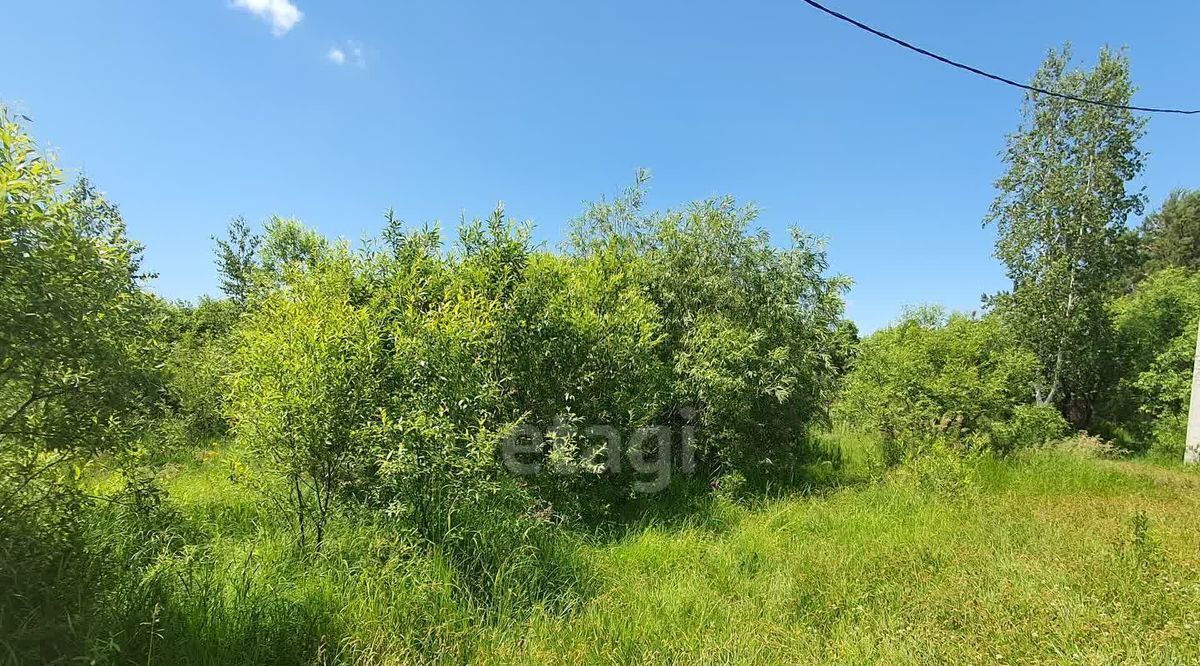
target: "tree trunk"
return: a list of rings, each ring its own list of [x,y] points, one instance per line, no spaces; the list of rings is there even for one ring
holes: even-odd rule
[[[1193,370],[1192,387],[1188,417],[1184,462],[1188,464],[1200,463],[1200,327],[1198,327],[1197,338],[1197,346]]]

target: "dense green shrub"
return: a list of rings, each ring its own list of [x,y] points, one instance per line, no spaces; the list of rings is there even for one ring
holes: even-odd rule
[[[225,401],[229,392],[226,379],[230,372],[235,343],[231,335],[242,309],[234,300],[201,298],[195,306],[183,305],[178,308],[173,341],[165,366],[169,393],[184,428],[183,434],[190,441],[222,435],[228,430]]]
[[[594,205],[575,223],[570,242],[575,256],[606,258],[619,266],[639,265],[641,287],[660,313],[661,357],[671,370],[668,409],[658,418],[677,420],[688,414],[695,429],[696,464],[714,473],[737,470],[748,477],[761,476],[811,454],[810,428],[827,420],[826,406],[845,360],[839,328],[847,279],[825,276],[828,267],[822,243],[793,229],[789,248],[773,247],[765,231],[752,228],[758,210],[737,205],[729,198],[695,203],[680,211],[647,215],[641,213],[641,190],[636,187],[616,202]]]
[[[1051,405],[1022,404],[1014,407],[1011,415],[1007,421],[992,422],[991,426],[992,444],[995,449],[1005,451],[1036,447],[1066,436],[1070,430],[1070,426],[1057,408]]]
[[[544,472],[527,479],[562,512],[574,514],[586,508],[594,511],[629,494],[637,472],[621,459],[622,453],[597,450],[606,442],[587,429],[592,426],[608,426],[627,437],[639,428],[654,426],[670,407],[670,369],[664,359],[661,315],[657,306],[648,299],[636,280],[637,262],[620,267],[601,256],[572,258],[542,253],[532,256],[521,283],[514,293],[511,313],[502,320],[500,373],[511,382],[511,416],[545,433],[546,456],[540,461]]]
[[[127,238],[120,214],[86,179],[62,193],[60,173],[5,110],[0,110],[0,569],[0,653],[35,663],[54,659],[79,636],[77,613],[89,603],[87,560],[82,532],[88,499],[78,487],[79,467],[98,452],[119,452],[138,439],[149,421],[158,414],[164,391],[160,366],[165,352],[165,312],[158,301],[142,289],[141,246]]]
[[[84,179],[63,196],[58,193],[59,172],[35,152],[33,144],[7,116],[0,115],[0,258],[0,394],[0,442],[6,451],[44,448],[97,450],[132,438],[158,406],[163,389],[159,366],[165,350],[164,315],[155,298],[141,289],[140,245],[128,239],[118,210]]]
[[[840,295],[845,281],[824,276],[827,266],[821,245],[795,233],[791,249],[774,248],[765,233],[750,230],[756,212],[727,200],[701,202],[679,212],[643,216],[638,189],[612,203],[594,206],[577,222],[569,253],[555,254],[531,246],[528,229],[497,212],[486,220],[464,224],[454,247],[444,251],[438,230],[408,230],[392,219],[381,238],[352,253],[284,220],[269,225],[254,262],[264,274],[238,325],[227,410],[239,435],[277,461],[290,482],[297,517],[316,506],[318,531],[339,497],[354,498],[407,521],[433,542],[442,542],[483,505],[524,503],[530,515],[552,522],[585,514],[596,516],[642,492],[660,490],[688,473],[762,475],[811,453],[810,429],[823,422],[837,372],[845,364]],[[612,434],[620,438],[625,450],[602,448]],[[509,478],[513,460],[523,468],[518,478]],[[683,451],[684,438],[695,444],[695,454]]]
[[[995,317],[974,318],[959,314],[947,315],[938,308],[924,308],[910,312],[897,323],[866,338],[859,347],[854,366],[836,406],[839,420],[879,432],[887,443],[893,460],[939,442],[960,446],[1005,449],[1056,433],[1062,418],[1055,421],[1046,410],[1017,409],[1031,399],[1037,360],[1016,345]],[[1004,423],[1016,417],[1014,424]]]
[[[499,443],[510,427],[502,408],[505,392],[497,366],[497,324],[503,302],[499,297],[510,292],[525,258],[522,252],[506,254],[513,246],[499,247],[500,239],[489,249],[465,248],[472,260],[443,256],[438,233],[426,230],[391,235],[389,257],[376,257],[374,300],[381,314],[379,333],[386,353],[380,379],[384,397],[378,406],[378,419],[372,424],[370,458],[364,467],[376,477],[366,485],[370,501],[393,515],[412,519],[424,536],[438,540],[455,525],[454,510],[472,502],[485,502],[498,491],[496,463]]]
[[[1200,318],[1200,272],[1179,268],[1167,268],[1148,277],[1138,284],[1134,292],[1117,300],[1113,305],[1117,333],[1118,355],[1113,360],[1121,378],[1105,408],[1105,416],[1127,433],[1127,445],[1137,448],[1156,447],[1175,457],[1182,455],[1197,329]]]
[[[287,286],[265,296],[238,330],[238,356],[231,382],[229,410],[239,435],[257,448],[285,480],[302,547],[310,533],[316,548],[320,548],[328,519],[336,509],[336,498],[353,478],[352,470],[359,462],[366,443],[361,431],[374,419],[381,418],[380,387],[383,352],[378,320],[371,309],[355,302],[356,259],[343,247],[336,247],[304,269],[295,264],[280,266]]]

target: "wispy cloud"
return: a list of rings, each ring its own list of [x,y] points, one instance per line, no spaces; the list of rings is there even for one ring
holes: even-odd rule
[[[233,0],[233,7],[246,11],[262,19],[271,25],[272,31],[276,36],[282,36],[288,32],[303,18],[303,14],[296,5],[289,0]]]
[[[353,40],[346,40],[344,44],[332,46],[326,53],[326,59],[336,65],[341,66],[349,64],[359,68],[364,68],[366,64],[365,54],[361,43]]]

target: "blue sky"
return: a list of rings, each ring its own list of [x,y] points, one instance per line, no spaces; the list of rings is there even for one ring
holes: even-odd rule
[[[272,214],[295,216],[328,235],[356,239],[378,230],[388,206],[410,223],[486,215],[500,199],[514,216],[536,222],[538,239],[554,244],[583,202],[624,188],[640,166],[653,172],[649,204],[657,209],[727,193],[762,206],[761,224],[782,242],[790,224],[827,237],[833,270],[855,278],[847,311],[866,331],[885,325],[907,304],[937,302],[968,311],[1005,282],[991,251],[993,233],[980,226],[1002,166],[996,154],[1019,120],[1020,92],[945,67],[850,28],[794,0],[756,2],[564,0],[339,2],[311,0],[73,1],[8,3],[3,12],[9,65],[0,79],[0,100],[34,118],[33,131],[71,174],[83,169],[121,206],[132,235],[147,244],[147,266],[161,274],[153,288],[169,298],[191,298],[216,290],[209,237],[239,213],[257,224]],[[828,0],[828,5],[935,51],[1025,81],[1049,48],[1069,39],[1089,62],[1103,43],[1129,46],[1141,105],[1199,107],[1200,3],[1190,0],[1127,3],[1086,1]],[[1150,154],[1143,184],[1153,206],[1176,186],[1200,187],[1200,117],[1154,116],[1143,146]]]

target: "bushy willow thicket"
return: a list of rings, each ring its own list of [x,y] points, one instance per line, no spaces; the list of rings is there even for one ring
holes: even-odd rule
[[[946,442],[968,449],[1002,451],[1041,444],[1067,432],[1067,423],[1054,407],[1031,405],[1032,391],[1037,375],[1037,358],[1014,338],[994,315],[980,319],[934,307],[921,307],[906,313],[897,323],[868,337],[859,344],[853,370],[846,380],[837,405],[839,421],[879,432],[886,446],[886,454],[893,463]]]
[[[639,493],[731,473],[754,477],[806,461],[813,427],[823,423],[838,369],[834,341],[842,308],[843,279],[826,277],[826,260],[820,245],[797,232],[789,249],[774,248],[765,234],[751,230],[755,212],[728,199],[699,202],[677,212],[644,215],[636,188],[616,202],[594,206],[575,223],[566,252],[553,253],[532,246],[527,229],[498,211],[487,219],[465,224],[449,249],[436,229],[407,230],[395,222],[360,251],[321,239],[293,222],[275,221],[241,266],[251,265],[244,313],[229,334],[228,400],[222,410],[237,436],[258,449],[286,479],[301,539],[319,543],[334,506],[348,497],[409,521],[432,539],[455,529],[447,510],[465,515],[491,506],[542,506],[558,520],[597,515]],[[515,476],[501,464],[506,455],[519,457],[525,473]]]
[[[293,220],[273,219],[259,236],[238,220],[217,246],[224,298],[176,306],[145,291],[138,244],[126,239],[118,211],[85,182],[63,193],[58,172],[7,114],[0,125],[0,197],[5,203],[0,249],[4,280],[0,295],[0,457],[0,576],[8,593],[1,617],[7,648],[47,658],[89,638],[90,619],[120,615],[121,599],[154,597],[129,575],[187,541],[153,475],[167,445],[232,437],[252,452],[268,477],[258,489],[287,509],[300,551],[320,551],[332,520],[363,510],[437,548],[470,581],[498,576],[495,563],[530,546],[550,525],[605,520],[630,503],[708,492],[714,479],[772,480],[794,473],[814,453],[813,430],[823,425],[849,345],[841,310],[845,279],[830,276],[822,245],[797,231],[783,249],[753,226],[757,211],[728,199],[707,200],[665,214],[642,211],[643,178],[618,200],[593,205],[574,223],[562,252],[532,244],[529,229],[502,213],[462,225],[452,243],[436,228],[409,228],[390,216],[381,235],[358,246],[328,240]],[[84,472],[99,455],[119,471],[117,489],[95,497]],[[552,580],[528,588],[554,590]]]
[[[87,540],[89,497],[79,488],[79,465],[94,456],[126,451],[152,421],[162,415],[167,382],[158,369],[167,349],[166,311],[142,288],[139,244],[127,238],[119,213],[84,179],[63,193],[60,175],[14,119],[0,109],[0,636],[6,648],[59,645],[87,610],[103,604],[102,599],[80,594],[109,573],[86,552],[95,545]],[[142,497],[131,492],[130,502]]]
[[[857,347],[852,370],[845,378],[834,409],[835,419],[847,426],[879,433],[891,460],[898,461],[943,445],[962,450],[1006,452],[1049,442],[1067,433],[1073,427],[1063,415],[1072,409],[1037,402],[1035,390],[1039,365],[1036,357],[996,312],[978,316],[947,312],[937,307],[915,308],[889,326],[863,339]],[[1104,304],[1105,335],[1097,340],[1099,365],[1091,370],[1099,379],[1084,428],[1131,452],[1155,451],[1162,458],[1178,461],[1182,457],[1198,324],[1200,320],[1200,272],[1182,267],[1169,267],[1150,273]]]

